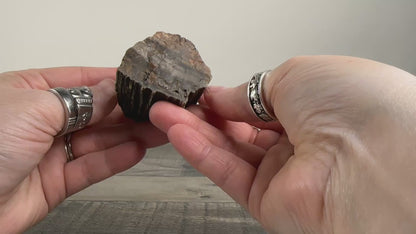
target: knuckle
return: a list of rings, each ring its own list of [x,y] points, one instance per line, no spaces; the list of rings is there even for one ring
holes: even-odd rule
[[[286,61],[281,65],[280,65],[278,69],[281,71],[281,80],[282,80],[292,71],[296,69],[313,60],[315,58],[312,56],[296,56],[291,58]]]
[[[222,173],[218,175],[218,179],[216,179],[220,182],[217,184],[221,187],[227,186],[227,184],[229,184],[234,173],[237,168],[235,161],[225,159],[227,160],[221,160],[219,163],[219,164],[222,168]]]
[[[292,66],[294,65],[298,65],[308,61],[312,59],[312,56],[295,56],[291,58],[286,61],[285,64]]]

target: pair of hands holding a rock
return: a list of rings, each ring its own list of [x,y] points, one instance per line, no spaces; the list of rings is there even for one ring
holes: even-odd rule
[[[146,149],[170,142],[189,163],[215,183],[246,209],[271,233],[411,233],[415,231],[416,205],[413,198],[416,193],[416,144],[416,94],[416,76],[391,66],[360,58],[329,56],[311,56],[290,59],[270,72],[263,86],[264,103],[277,120],[265,123],[261,121],[252,113],[247,97],[247,83],[234,88],[207,87],[198,104],[185,109],[164,101],[154,103],[149,111],[150,122],[135,122],[126,118],[117,104],[115,89],[116,70],[111,68],[57,68],[4,73],[0,75],[0,184],[0,228],[7,233],[21,232],[38,222],[67,197],[90,185],[131,167],[140,161]],[[54,138],[65,122],[62,104],[48,89],[56,87],[72,87],[88,85],[94,95],[92,116],[86,128],[72,133],[73,161],[67,162],[63,137]]]

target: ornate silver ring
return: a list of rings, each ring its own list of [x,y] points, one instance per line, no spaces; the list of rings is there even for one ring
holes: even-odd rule
[[[59,87],[48,90],[57,96],[62,104],[64,108],[65,116],[65,121],[64,125],[62,129],[56,136],[60,136],[76,131],[85,127],[91,119],[93,110],[93,95],[89,87],[83,86],[84,87],[64,88]]]
[[[264,79],[268,74],[271,71],[269,70],[263,72],[254,74],[253,76],[250,80],[248,84],[247,91],[248,98],[251,108],[253,112],[257,117],[263,121],[267,122],[275,120],[273,117],[264,105],[263,92],[263,83]]]

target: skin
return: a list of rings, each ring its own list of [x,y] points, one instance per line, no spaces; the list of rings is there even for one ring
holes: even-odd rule
[[[116,70],[112,68],[99,68],[69,67],[61,68],[30,70],[0,74],[0,179],[0,225],[2,233],[20,233],[41,220],[54,208],[67,197],[93,184],[131,167],[140,161],[145,153],[146,148],[158,146],[167,142],[167,136],[149,123],[135,123],[124,118],[120,109],[116,107],[116,100],[114,84]],[[63,137],[53,138],[62,129],[64,122],[64,109],[56,96],[46,90],[55,87],[74,87],[83,85],[90,86],[94,95],[93,116],[87,127],[73,134],[72,138],[73,152],[76,159],[67,164],[64,149]]]
[[[376,62],[357,58],[330,56],[294,57],[273,70],[265,80],[264,89],[265,104],[274,114],[278,121],[262,124],[252,113],[248,104],[246,93],[247,84],[232,88],[208,88],[198,106],[185,110],[164,102],[156,103],[151,110],[150,117],[153,124],[168,135],[170,141],[189,163],[208,177],[245,208],[271,233],[416,233],[416,156],[416,77],[397,68]],[[262,129],[257,131],[252,126]]]
[[[151,120],[161,131],[148,123],[137,124],[124,119],[119,109],[115,107],[114,80],[115,69],[87,68],[63,68],[32,70],[0,74],[0,226],[5,233],[22,232],[37,222],[67,197],[90,185],[126,169],[140,161],[146,148],[166,143],[165,132],[176,149],[195,167],[207,176],[244,207],[271,233],[414,233],[416,229],[415,181],[416,119],[415,96],[416,82],[414,76],[399,69],[372,61],[348,57],[318,56],[293,58],[274,70],[267,78],[264,85],[265,105],[272,110],[278,121],[266,124],[258,121],[251,111],[246,98],[246,84],[233,88],[209,88],[201,100],[201,105],[185,110],[164,102],[156,103],[151,110]],[[52,87],[71,87],[89,85],[94,92],[94,113],[88,127],[73,134],[72,143],[76,160],[67,163],[62,138],[53,138],[64,124],[63,108],[57,98],[46,90]]]

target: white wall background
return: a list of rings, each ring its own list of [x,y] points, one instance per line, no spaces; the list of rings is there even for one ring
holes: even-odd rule
[[[395,65],[416,75],[416,0],[267,0],[247,1],[205,0],[201,1],[191,0],[146,0],[72,0],[68,1],[48,0],[0,0],[0,72],[19,69],[61,66],[118,66],[126,49],[141,40],[159,30],[180,34],[193,41],[213,73],[213,84],[231,86],[247,81],[252,73],[276,66],[295,55],[318,54],[338,54],[364,57]]]

